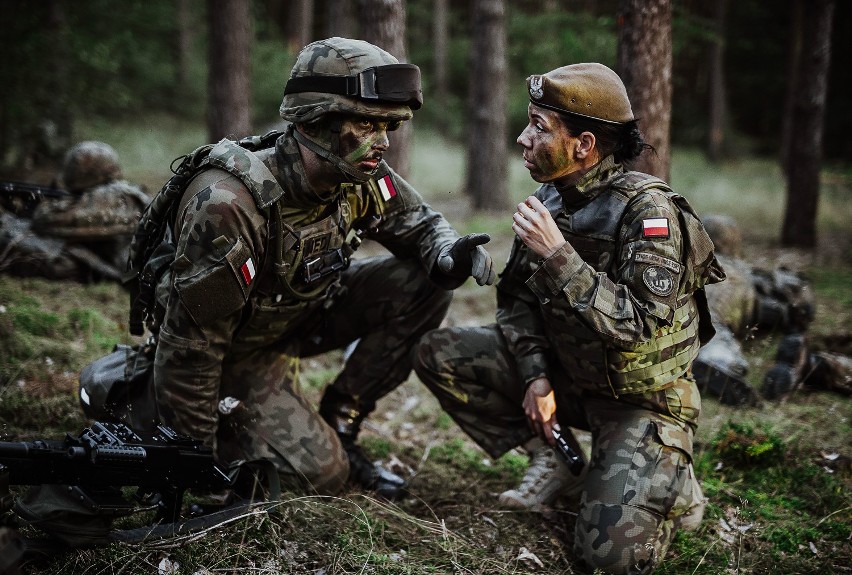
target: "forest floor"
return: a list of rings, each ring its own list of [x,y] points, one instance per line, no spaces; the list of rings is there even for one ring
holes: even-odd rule
[[[414,375],[382,401],[366,425],[361,441],[370,455],[409,479],[411,496],[393,505],[354,489],[331,498],[287,491],[271,513],[258,513],[173,544],[120,545],[71,551],[25,564],[25,573],[211,574],[215,573],[394,574],[456,573],[460,574],[577,573],[571,546],[579,498],[562,499],[542,512],[505,511],[497,505],[496,494],[518,484],[528,460],[518,451],[493,461],[458,429]],[[709,396],[704,399],[694,458],[709,505],[699,530],[678,535],[659,574],[697,574],[852,573],[852,399],[834,392],[802,390],[783,400],[752,407],[730,407]],[[78,370],[119,342],[133,343],[126,329],[127,295],[119,286],[108,284],[89,286],[0,276],[0,442],[60,437],[88,425],[76,399]],[[768,267],[781,263],[803,271],[813,281],[818,309],[810,338],[815,347],[851,354],[852,268],[847,179],[838,191],[829,190],[820,250],[811,251],[781,250],[772,239],[778,216],[778,189],[742,179],[766,171],[765,163],[742,162],[726,170],[705,169],[725,186],[724,197],[710,194],[693,165],[675,169],[672,180],[701,212],[726,210],[743,224],[747,260]],[[461,232],[488,231],[494,236],[489,248],[500,270],[511,246],[510,213],[474,214],[458,188],[460,170],[448,151],[427,138],[420,149],[426,164],[416,165],[411,181]],[[445,325],[480,325],[494,321],[495,292],[469,281],[456,292]],[[304,395],[314,404],[342,364],[342,352],[305,360],[301,370]],[[749,380],[757,391],[774,356],[778,334],[744,342],[750,365]],[[532,182],[512,172],[517,201],[534,189]],[[745,184],[759,195],[767,213],[751,209],[752,200],[739,195]],[[674,162],[697,162],[692,152],[683,152]],[[450,163],[453,176],[435,167]],[[454,184],[443,185],[442,177],[455,177]],[[363,255],[380,251],[368,244]]]

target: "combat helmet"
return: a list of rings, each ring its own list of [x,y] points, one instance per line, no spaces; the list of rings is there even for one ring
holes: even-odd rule
[[[113,148],[105,143],[97,141],[84,141],[72,147],[65,156],[62,174],[62,179],[66,188],[70,191],[75,192],[114,181],[122,178],[122,171],[117,154]]]
[[[296,124],[310,122],[328,114],[342,114],[372,117],[394,122],[410,120],[413,109],[419,109],[422,104],[420,69],[413,64],[402,64],[391,54],[365,41],[335,37],[311,43],[304,47],[297,57],[284,91],[284,96],[279,112],[283,119]],[[300,143],[331,162],[339,169],[358,181],[366,181],[370,176],[348,164],[339,157],[335,137],[328,147],[310,139],[298,130],[294,130],[294,136]]]
[[[311,43],[304,47],[298,56],[285,89],[280,114],[283,119],[296,123],[307,122],[327,113],[335,112],[384,118],[390,120],[409,120],[412,116],[411,109],[419,109],[423,103],[419,68],[411,64],[400,64],[396,58],[384,50],[365,41],[336,37]]]

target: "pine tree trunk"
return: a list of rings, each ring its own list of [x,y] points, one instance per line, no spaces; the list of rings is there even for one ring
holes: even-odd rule
[[[209,55],[207,128],[209,140],[213,143],[224,137],[237,139],[251,134],[250,50],[251,40],[251,24],[250,3],[227,0],[208,0],[209,41]]]
[[[192,50],[195,39],[195,22],[193,21],[192,4],[192,0],[178,0],[177,7],[177,43],[176,47],[177,53],[177,82],[178,86],[176,92],[179,98],[188,93],[187,87],[190,81],[190,69],[192,57]]]
[[[802,12],[802,52],[799,58],[799,69],[793,104],[785,216],[781,232],[781,242],[783,246],[810,248],[817,247],[816,221],[819,195],[825,111],[828,89],[831,49],[831,37],[835,0],[812,0]]]
[[[800,63],[802,51],[802,25],[805,0],[788,0],[791,14],[788,50],[788,56],[787,87],[785,97],[782,125],[780,157],[782,171],[786,180],[790,177],[791,147],[794,137],[792,133],[796,93],[800,68]]]
[[[397,58],[401,63],[409,61],[406,44],[406,9],[405,0],[364,0],[361,7],[360,22],[363,33],[363,39],[385,50]],[[389,134],[390,148],[384,157],[392,168],[403,177],[408,177],[410,169],[410,152],[413,135],[413,122],[409,121],[402,124],[399,129]]]
[[[435,115],[438,128],[443,132],[447,127],[447,115],[439,112],[446,109],[448,102],[448,0],[434,0],[433,9],[433,28],[432,32],[434,73],[434,101],[431,105],[440,111]]]
[[[315,39],[312,37],[313,21],[313,0],[290,0],[287,2],[289,11],[287,25],[288,47],[291,53],[296,54],[306,45]]]
[[[722,161],[724,154],[726,115],[726,88],[724,58],[725,21],[727,6],[727,0],[715,0],[715,29],[711,47],[710,66],[710,118],[708,132],[708,156],[712,163]]]
[[[507,176],[508,163],[507,128],[507,55],[506,12],[504,0],[473,0],[472,31],[471,69],[468,106],[468,136],[466,188],[472,199],[475,210],[505,211],[509,206],[509,200]]]
[[[672,35],[671,31],[672,11],[671,0],[621,0],[619,5],[618,58],[617,70],[627,89],[633,111],[645,140],[656,149],[656,154],[646,150],[634,163],[633,168],[667,180],[670,173],[671,152],[670,139],[672,84]]]
[[[326,37],[335,37],[356,38],[355,28],[356,21],[354,9],[355,7],[355,0],[326,0],[325,16],[326,20],[325,25]]]

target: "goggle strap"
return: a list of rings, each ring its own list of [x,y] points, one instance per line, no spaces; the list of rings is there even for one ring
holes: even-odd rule
[[[376,100],[381,102],[405,104],[416,110],[422,105],[422,95],[420,87],[420,72],[417,66],[409,64],[397,64],[369,68],[353,76],[302,76],[289,79],[284,90],[284,95],[305,92],[332,93],[367,100]]]

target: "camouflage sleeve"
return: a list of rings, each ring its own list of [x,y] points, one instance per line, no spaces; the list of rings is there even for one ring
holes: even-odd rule
[[[160,329],[155,361],[155,381],[160,407],[167,422],[179,431],[214,445],[218,418],[217,411],[222,362],[237,327],[255,275],[259,270],[265,244],[265,221],[248,191],[236,178],[218,170],[211,170],[198,177],[209,179],[204,183],[188,190],[189,198],[176,223],[176,258],[172,268],[164,319]]]
[[[380,243],[397,257],[418,257],[432,280],[443,289],[453,289],[463,283],[466,277],[461,279],[449,277],[438,270],[437,261],[440,253],[461,237],[445,218],[426,203],[417,191],[383,162],[376,177],[372,195],[378,211],[382,216],[382,222],[370,237]]]
[[[524,283],[524,278],[528,278],[535,264],[529,259],[529,251],[518,238],[515,238],[509,258],[497,284],[497,308],[496,317],[498,325],[517,364],[522,381],[526,384],[540,377],[549,376],[548,367],[549,343],[544,331],[538,302]]]
[[[569,244],[543,262],[526,283],[544,305],[568,308],[579,315],[604,339],[623,347],[634,347],[652,338],[658,326],[671,324],[679,293],[680,280],[684,271],[681,257],[683,244],[677,209],[664,193],[652,189],[632,201],[625,212],[619,234],[614,278],[597,270],[582,260]]]

